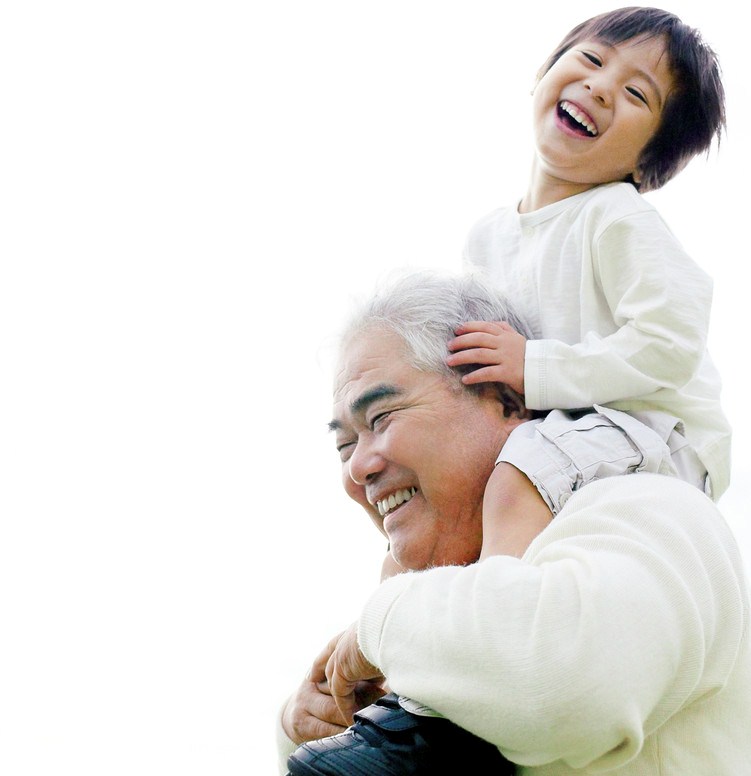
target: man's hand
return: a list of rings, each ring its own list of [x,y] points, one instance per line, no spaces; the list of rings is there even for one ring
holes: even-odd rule
[[[357,624],[355,623],[340,635],[326,666],[326,675],[328,679],[328,687],[342,716],[348,724],[352,723],[354,713],[364,705],[358,691],[362,681],[380,686],[384,679],[379,669],[370,663],[361,652],[357,640]]]
[[[461,325],[455,332],[457,336],[448,343],[448,348],[451,352],[447,359],[447,364],[452,367],[471,365],[485,365],[463,376],[462,380],[466,385],[485,382],[503,382],[519,394],[524,395],[524,359],[527,339],[505,322],[491,322],[473,321]]]
[[[289,699],[282,716],[282,725],[288,737],[297,744],[341,733],[351,721],[342,716],[335,699],[330,692],[325,672],[326,665],[342,633],[332,639],[317,657],[311,669],[293,696]],[[356,710],[372,703],[385,693],[379,682],[357,682],[354,692]]]

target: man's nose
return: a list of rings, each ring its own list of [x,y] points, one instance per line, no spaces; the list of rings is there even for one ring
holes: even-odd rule
[[[361,436],[349,460],[349,473],[352,480],[359,485],[366,485],[385,468],[385,459],[374,442]]]

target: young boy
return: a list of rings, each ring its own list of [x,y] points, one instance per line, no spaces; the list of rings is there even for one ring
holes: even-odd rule
[[[677,474],[717,499],[729,485],[730,429],[719,404],[720,381],[706,352],[712,281],[685,253],[658,214],[638,193],[659,188],[719,137],[724,126],[724,97],[716,59],[697,34],[668,12],[649,8],[626,8],[591,19],[572,30],[544,65],[533,94],[535,151],[528,189],[517,207],[495,210],[472,228],[465,250],[465,263],[484,272],[505,289],[534,334],[530,342],[501,324],[467,323],[449,345],[452,367],[480,366],[463,377],[466,383],[502,381],[524,395],[528,409],[561,411],[593,406],[598,411],[573,416],[556,411],[509,439],[489,484],[492,494],[510,505],[507,525],[484,525],[483,556],[514,551],[514,528],[529,510],[549,510],[555,516],[573,491],[597,478],[643,470]]]
[[[719,137],[724,126],[724,97],[715,56],[695,31],[667,12],[649,8],[625,8],[590,19],[570,31],[542,68],[534,94],[535,155],[528,188],[518,207],[496,211],[479,222],[468,237],[465,262],[488,274],[504,288],[535,335],[529,342],[502,324],[467,323],[449,345],[448,364],[467,371],[465,383],[502,381],[524,395],[529,409],[552,410],[543,420],[525,423],[508,438],[485,495],[507,505],[502,525],[484,525],[482,558],[498,553],[521,555],[532,537],[524,527],[556,514],[572,492],[596,478],[644,470],[680,475],[718,499],[728,485],[730,431],[719,405],[720,382],[705,352],[712,282],[685,254],[656,212],[638,193],[659,188]],[[290,774],[352,774],[365,746],[370,773],[423,773],[417,754],[411,760],[404,731],[419,741],[421,725],[430,730],[429,710],[390,695],[373,714],[366,711],[334,744],[314,742],[299,748],[289,762]],[[471,742],[456,728],[457,741],[472,762]],[[454,725],[440,731],[444,746]],[[384,575],[398,571],[386,561]],[[563,412],[593,406],[595,411]]]

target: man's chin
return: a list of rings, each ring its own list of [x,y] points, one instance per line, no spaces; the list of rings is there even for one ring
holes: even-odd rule
[[[395,538],[389,537],[391,554],[400,566],[409,571],[420,571],[430,568],[446,566],[465,566],[473,564],[479,560],[479,549],[475,552],[442,552],[434,546],[428,547],[423,545],[405,542],[400,542]]]
[[[433,545],[421,537],[410,537],[399,531],[394,531],[388,535],[391,554],[400,566],[409,571],[419,571],[436,565],[433,561]]]
[[[408,571],[412,571],[421,570],[425,566],[415,565],[419,563],[419,559],[415,557],[414,552],[410,552],[409,548],[405,547],[397,538],[387,534],[389,541],[389,548],[392,556],[397,563],[403,568]]]

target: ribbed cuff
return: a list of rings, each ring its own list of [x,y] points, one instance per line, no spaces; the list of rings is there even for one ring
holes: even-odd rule
[[[545,356],[545,340],[527,340],[525,348],[524,377],[525,405],[528,409],[549,409],[546,404],[544,372]]]
[[[369,661],[382,670],[380,650],[381,638],[390,609],[411,581],[412,573],[406,572],[390,578],[383,582],[366,603],[362,611],[358,625],[358,643],[364,655]]]

